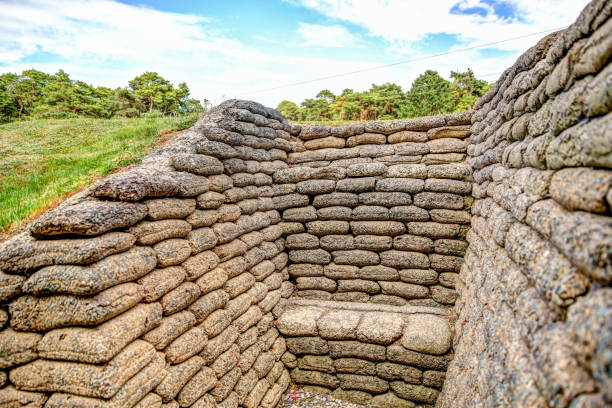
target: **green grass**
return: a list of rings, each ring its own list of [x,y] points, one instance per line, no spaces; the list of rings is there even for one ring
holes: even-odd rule
[[[88,118],[22,121],[0,125],[0,232],[18,229],[23,222],[57,202],[64,197],[79,190],[101,176],[112,172],[121,167],[136,163],[147,153],[154,144],[165,140],[170,132],[190,127],[197,119],[196,114],[181,117],[92,119]]]

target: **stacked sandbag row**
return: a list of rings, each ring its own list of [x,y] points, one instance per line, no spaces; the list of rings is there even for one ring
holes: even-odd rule
[[[455,308],[456,329],[454,339],[456,356],[450,367],[439,406],[444,407],[469,406],[600,407],[612,405],[610,382],[612,335],[612,184],[612,63],[612,6],[609,1],[595,0],[586,7],[576,22],[567,29],[550,35],[524,54],[501,77],[496,86],[475,105],[470,146],[467,150],[474,173],[472,230],[467,235],[469,246],[457,286],[461,297]]]
[[[174,143],[152,152],[141,166],[104,179],[80,195],[36,220],[26,233],[0,246],[0,299],[2,303],[0,339],[0,406],[21,407],[275,407],[288,384],[289,376],[280,359],[287,347],[275,327],[273,311],[282,297],[288,297],[293,290],[286,267],[287,261],[276,203],[284,197],[286,191],[273,185],[272,172],[287,167],[284,160],[294,141],[288,132],[297,133],[277,112],[253,103],[230,100],[203,117],[195,127],[179,135]]]
[[[303,126],[298,136],[303,142],[288,155],[288,164],[312,167],[346,167],[351,164],[378,162],[386,164],[419,163],[430,165],[463,162],[466,157],[466,143],[461,140],[469,137],[470,129],[471,111],[466,111],[442,116],[425,117],[403,121],[386,121],[361,123],[338,126],[317,125]]]
[[[376,122],[337,127],[321,126],[303,127],[299,135],[303,141],[304,152],[290,153],[288,159],[295,167],[277,171],[274,175],[275,184],[296,184],[295,200],[301,200],[301,207],[283,210],[282,216],[290,262],[289,273],[296,283],[299,297],[328,300],[447,307],[453,305],[456,299],[455,282],[466,246],[464,238],[469,227],[471,199],[471,170],[464,161],[469,133],[469,112],[446,116],[432,117],[400,122]]]
[[[291,378],[296,383],[318,393],[331,393],[335,397],[367,406],[384,408],[397,407],[433,407],[443,383],[447,366],[450,359],[451,331],[444,312],[438,308],[399,307],[382,305],[345,303],[344,308],[336,302],[317,301],[303,302],[296,304],[290,304],[278,320],[277,327],[286,338],[287,351],[281,359],[291,371]]]

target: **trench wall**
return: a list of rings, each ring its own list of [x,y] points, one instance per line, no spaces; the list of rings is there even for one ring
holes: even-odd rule
[[[289,383],[289,374],[281,360],[287,346],[274,325],[297,284],[298,297],[384,303],[449,306],[455,301],[454,283],[466,242],[471,171],[465,164],[470,113],[400,122],[385,122],[337,127],[302,127],[289,124],[279,113],[252,102],[232,100],[212,109],[192,128],[179,134],[171,144],[153,151],[140,165],[102,180],[33,222],[24,233],[0,246],[2,329],[0,333],[0,403],[11,406],[84,407],[181,406],[274,407]]]
[[[609,214],[612,201],[612,115],[611,83],[612,27],[610,2],[594,1],[586,7],[575,23],[566,30],[548,36],[523,55],[502,76],[496,86],[475,105],[468,162],[474,170],[472,221],[467,237],[469,245],[457,285],[460,296],[454,310],[455,329],[454,338],[455,355],[438,405],[442,407],[472,406],[603,407],[612,404],[610,368],[612,353],[612,219]]]
[[[273,309],[294,290],[285,267],[287,261],[277,205],[287,194],[284,188],[273,186],[272,173],[289,166],[284,162],[293,142],[291,134],[300,130],[290,125],[277,112],[254,103],[231,101],[210,111],[193,128],[179,134],[171,145],[162,147],[145,158],[142,165],[104,179],[73,199],[36,220],[26,232],[0,247],[0,298],[3,304],[0,337],[0,406],[7,407],[266,407],[274,407],[289,384],[289,376],[280,359],[285,351],[285,342],[275,327]]]
[[[274,407],[290,381],[287,367],[304,375],[298,361],[313,353],[289,353],[275,323],[295,300],[326,302],[328,312],[367,302],[349,314],[361,318],[378,309],[434,306],[429,313],[444,316],[453,305],[453,345],[425,365],[405,349],[423,334],[405,321],[398,333],[413,333],[410,342],[393,337],[360,365],[399,363],[399,372],[378,374],[376,390],[361,378],[338,376],[363,396],[384,392],[384,382],[399,376],[405,384],[395,396],[373,399],[411,406],[414,395],[427,395],[413,400],[437,406],[605,406],[610,403],[612,238],[611,206],[612,166],[610,3],[594,0],[570,28],[546,37],[505,72],[494,89],[477,103],[473,112],[403,121],[381,122],[333,127],[291,125],[276,111],[252,102],[232,100],[212,109],[192,127],[146,157],[141,165],[102,180],[33,222],[22,235],[0,245],[0,407]],[[322,374],[344,356],[329,352],[327,366],[317,366]],[[404,351],[392,358],[388,349]],[[288,336],[303,336],[287,327]]]
[[[324,126],[304,126],[298,136],[303,142],[298,145],[298,151],[288,154],[288,163],[293,167],[274,173],[275,183],[295,182],[295,194],[301,201],[299,207],[284,210],[282,215],[290,264],[287,270],[297,285],[297,297],[326,300],[447,307],[454,304],[456,296],[454,286],[466,247],[465,238],[470,217],[471,169],[465,164],[469,132],[470,113],[418,119],[411,121],[377,122],[336,127]]]
[[[301,127],[289,124],[279,113],[252,102],[230,100],[207,113],[193,128],[178,135],[172,144],[157,149],[144,159],[142,165],[106,178],[33,222],[24,233],[0,247],[2,326],[0,333],[0,402],[15,406],[75,407],[190,406],[275,406],[290,377],[281,360],[287,346],[274,325],[297,284],[297,297],[447,307],[455,301],[454,283],[465,246],[471,173],[465,163],[470,113],[400,122],[385,122],[337,127]],[[439,389],[442,371],[435,374]]]

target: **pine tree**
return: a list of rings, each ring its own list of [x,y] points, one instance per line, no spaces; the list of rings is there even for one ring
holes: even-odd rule
[[[407,93],[408,108],[406,113],[410,117],[437,115],[454,111],[456,106],[451,93],[451,83],[443,78],[435,71],[431,70],[427,70],[416,79]]]

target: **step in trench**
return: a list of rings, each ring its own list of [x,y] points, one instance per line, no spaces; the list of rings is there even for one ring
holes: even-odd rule
[[[451,329],[446,312],[441,308],[401,306],[295,299],[289,299],[277,322],[278,331],[285,336],[288,351],[282,356],[282,361],[289,370],[294,383],[315,391],[325,393],[331,392],[334,397],[365,405],[377,407],[415,407],[419,405],[434,405],[444,382],[446,368],[452,358]]]

